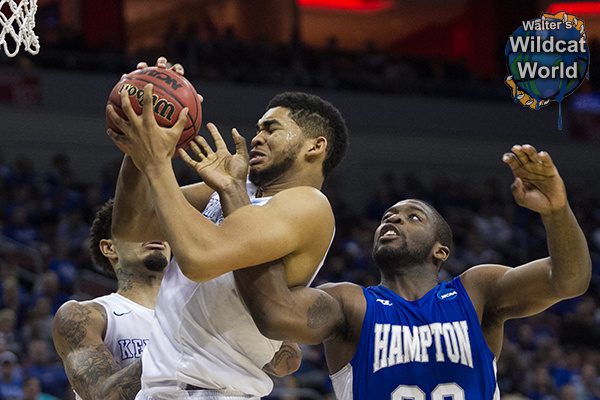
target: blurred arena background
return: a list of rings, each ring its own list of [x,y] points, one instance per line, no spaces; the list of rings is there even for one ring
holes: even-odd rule
[[[317,282],[348,280],[367,285],[379,282],[370,255],[372,234],[383,211],[399,198],[416,197],[432,202],[449,221],[455,233],[456,249],[443,274],[443,280],[479,263],[519,264],[546,255],[545,237],[539,217],[515,205],[510,192],[511,173],[501,162],[501,155],[516,143],[529,143],[550,152],[567,183],[572,206],[589,241],[595,273],[588,294],[560,304],[539,316],[508,323],[497,375],[504,399],[587,400],[600,399],[600,2],[456,0],[39,0],[36,21],[42,49],[37,56],[0,57],[0,400],[41,399],[40,391],[64,400],[73,396],[51,341],[51,320],[56,309],[69,298],[84,299],[113,291],[114,283],[93,269],[84,245],[95,209],[113,194],[121,155],[105,134],[104,110],[108,93],[118,78],[142,60],[153,63],[160,54],[186,66],[186,74],[204,97],[204,122],[213,121],[225,132],[235,126],[249,139],[268,99],[282,90],[297,89],[313,92],[333,102],[347,119],[352,141],[348,156],[325,189],[334,206],[337,222],[337,236]],[[564,103],[564,131],[557,131],[558,106],[554,104],[536,113],[514,104],[502,79],[506,75],[504,47],[509,35],[522,21],[535,18],[545,11],[571,10],[585,21],[591,53],[590,79]],[[293,376],[277,381],[272,399],[333,399],[321,349],[305,347],[302,368]],[[180,184],[196,181],[194,174],[180,167]]]

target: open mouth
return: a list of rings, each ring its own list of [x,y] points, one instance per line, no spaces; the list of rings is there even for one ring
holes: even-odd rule
[[[249,165],[251,166],[259,163],[265,160],[267,156],[263,153],[255,150],[252,150],[249,154],[250,158],[249,161]]]
[[[380,241],[390,241],[396,239],[400,237],[399,231],[391,224],[387,224],[381,228],[379,238]]]

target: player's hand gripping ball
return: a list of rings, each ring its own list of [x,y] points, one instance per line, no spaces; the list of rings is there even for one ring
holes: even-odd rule
[[[191,83],[183,76],[170,69],[158,67],[148,67],[142,69],[138,69],[123,76],[110,93],[108,101],[120,117],[127,119],[121,108],[120,93],[124,91],[128,92],[132,108],[136,113],[141,116],[144,90],[144,86],[149,83],[153,84],[152,108],[157,124],[164,127],[172,127],[177,121],[180,113],[185,107],[189,107],[188,121],[177,144],[177,148],[184,148],[197,134],[201,126],[201,119],[202,115],[201,104],[197,92]],[[123,133],[107,116],[106,121],[108,127],[117,133]]]

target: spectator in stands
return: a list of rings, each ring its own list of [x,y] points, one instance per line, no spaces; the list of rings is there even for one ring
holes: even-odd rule
[[[28,359],[24,369],[25,376],[32,376],[38,378],[42,386],[42,390],[57,397],[63,397],[68,386],[68,382],[67,377],[61,363],[59,363],[52,359],[53,353],[51,353],[49,345],[46,341],[40,340],[34,340],[29,343],[28,350]]]
[[[22,378],[21,369],[18,363],[17,357],[13,352],[5,351],[0,354],[0,398],[4,400],[22,400]]]

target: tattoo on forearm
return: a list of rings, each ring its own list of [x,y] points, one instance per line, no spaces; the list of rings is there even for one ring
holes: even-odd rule
[[[142,365],[141,359],[124,368],[113,376],[111,380],[113,382],[107,382],[106,386],[108,386],[109,392],[104,394],[106,398],[116,398],[126,400],[133,400],[141,388],[141,381]]]
[[[97,384],[102,382],[118,370],[116,365],[112,358],[112,354],[108,350],[104,344],[82,351],[73,352],[69,363],[72,367],[70,370],[71,382],[74,388],[82,397],[94,390]],[[89,398],[93,396],[85,396]]]
[[[112,358],[112,355],[104,345],[100,345],[95,348],[85,351],[78,352],[76,356],[71,360],[74,367],[70,372],[70,380],[76,392],[85,399],[90,398],[133,400],[141,387],[140,381],[142,369],[141,359],[126,367],[120,370]]]
[[[312,329],[318,329],[324,326],[327,322],[329,318],[327,314],[328,306],[328,299],[326,294],[321,293],[311,306],[307,309],[307,326]]]

